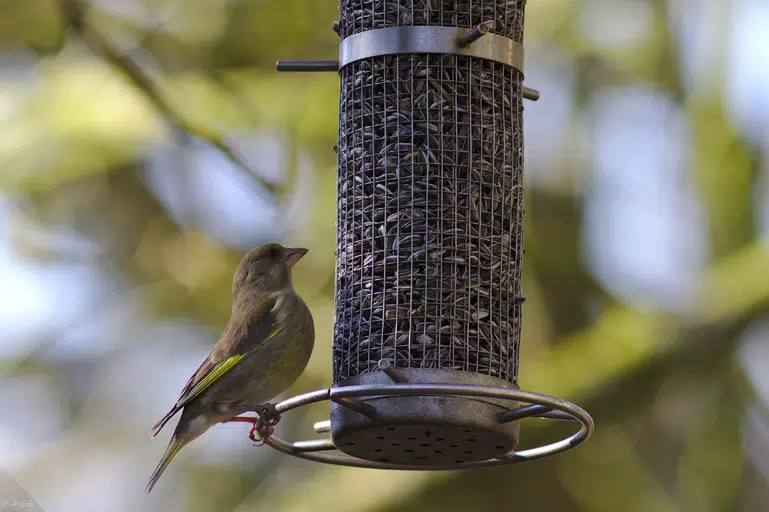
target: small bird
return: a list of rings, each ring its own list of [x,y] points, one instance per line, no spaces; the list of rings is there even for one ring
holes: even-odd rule
[[[309,250],[301,248],[286,248],[276,243],[269,243],[256,248],[245,255],[235,272],[232,290],[233,300],[231,317],[209,356],[200,366],[184,387],[175,405],[152,429],[153,438],[173,416],[181,410],[181,416],[166,451],[147,484],[146,493],[150,492],[175,455],[186,445],[218,423],[233,421],[253,422],[249,438],[255,440],[254,431],[265,426],[263,422],[265,414],[273,406],[267,402],[293,385],[304,370],[310,358],[314,344],[314,322],[309,309],[293,288],[291,280],[291,269]],[[247,411],[258,412],[259,418],[235,418]],[[272,424],[269,420],[263,439],[270,434]]]

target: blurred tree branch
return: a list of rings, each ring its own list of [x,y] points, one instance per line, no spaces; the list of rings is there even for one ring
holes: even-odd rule
[[[189,134],[206,141],[218,149],[239,169],[247,174],[249,180],[254,181],[275,196],[281,192],[281,187],[263,178],[229,145],[225,142],[222,135],[206,129],[189,121],[166,100],[157,83],[130,55],[123,53],[109,41],[107,37],[86,23],[85,16],[85,5],[77,0],[61,0],[62,10],[70,28],[81,37],[92,51],[111,65],[123,72],[129,79],[145,96],[162,116],[177,140],[183,140]]]

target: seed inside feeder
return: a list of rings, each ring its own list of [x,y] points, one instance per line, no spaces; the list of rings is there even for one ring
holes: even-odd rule
[[[341,71],[338,207],[339,223],[334,382],[376,370],[379,359],[390,358],[396,367],[445,368],[486,374],[516,383],[521,311],[519,302],[522,249],[521,227],[523,206],[521,133],[522,129],[521,74],[516,70],[495,62],[464,56],[415,54],[380,57],[352,63]]]

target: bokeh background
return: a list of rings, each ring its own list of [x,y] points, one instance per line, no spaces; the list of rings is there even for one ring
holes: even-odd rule
[[[312,249],[295,271],[296,286],[314,311],[318,335],[311,365],[291,392],[305,392],[330,384],[333,285],[338,79],[334,73],[277,74],[276,59],[335,59],[338,40],[330,28],[339,4],[329,0],[0,0],[0,475],[24,488],[45,511],[476,511],[755,511],[769,509],[769,120],[769,4],[764,0],[530,0],[526,17],[526,84],[543,92],[540,102],[525,102],[525,151],[527,194],[524,331],[520,377],[522,388],[564,396],[588,408],[598,424],[595,436],[579,449],[547,460],[497,469],[431,474],[336,468],[293,459],[248,443],[245,425],[221,425],[182,451],[145,502],[142,488],[164,449],[170,430],[150,441],[149,428],[171,406],[184,382],[205,356],[229,316],[231,274],[245,250],[271,239]],[[325,405],[285,417],[278,431],[287,438],[312,438],[311,423],[324,418]],[[531,420],[523,429],[523,444],[531,446],[564,435],[562,423]]]

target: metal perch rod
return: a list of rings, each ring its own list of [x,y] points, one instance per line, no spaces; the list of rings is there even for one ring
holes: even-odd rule
[[[339,68],[339,60],[281,60],[276,63],[276,71],[283,72],[338,72]],[[540,91],[526,87],[522,87],[522,92],[523,98],[532,101],[538,101],[540,98]]]

